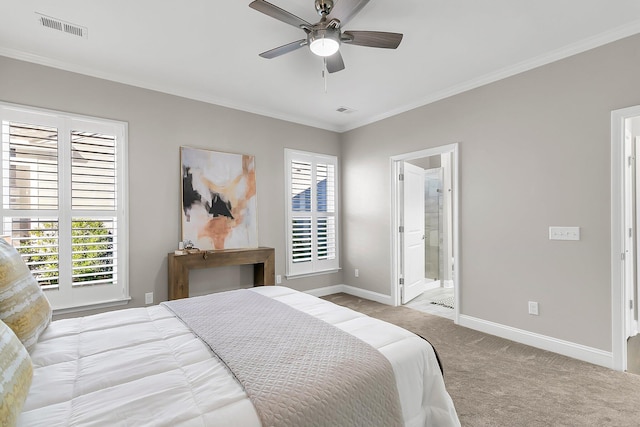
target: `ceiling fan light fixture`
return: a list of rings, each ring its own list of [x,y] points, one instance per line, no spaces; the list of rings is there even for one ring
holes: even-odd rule
[[[316,56],[327,57],[333,55],[339,50],[340,44],[338,40],[339,35],[338,32],[322,30],[323,31],[318,31],[309,35],[309,48]]]
[[[332,39],[324,38],[313,40],[313,42],[310,45],[310,49],[314,54],[318,56],[325,57],[330,56],[336,53],[339,49],[339,43]]]
[[[339,47],[344,43],[356,46],[364,46],[377,48],[396,49],[404,36],[400,33],[395,33],[376,31],[342,31],[344,26],[371,0],[315,0],[315,8],[321,17],[319,22],[312,24],[301,18],[264,0],[253,0],[248,6],[266,15],[304,31],[306,39],[297,40],[258,54],[262,58],[272,59],[296,50],[306,45],[314,55],[322,57],[325,65],[323,72],[333,73],[343,70],[345,66]]]

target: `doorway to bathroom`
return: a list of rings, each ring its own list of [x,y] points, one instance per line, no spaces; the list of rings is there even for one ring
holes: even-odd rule
[[[457,143],[391,157],[393,182],[392,191],[393,219],[392,223],[393,285],[392,293],[396,305],[402,305],[457,320],[459,311],[459,288],[457,279],[458,249],[457,179],[458,169]]]
[[[612,326],[612,356],[614,369],[640,374],[640,344],[639,309],[638,305],[640,280],[640,242],[637,231],[640,223],[640,210],[638,201],[640,197],[640,125],[640,105],[613,111],[611,118],[611,190],[612,194],[611,217],[611,273],[612,292],[611,296]]]

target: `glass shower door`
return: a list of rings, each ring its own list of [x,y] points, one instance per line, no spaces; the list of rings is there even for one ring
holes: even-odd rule
[[[441,242],[443,230],[443,199],[442,195],[443,181],[443,168],[434,168],[425,170],[425,235],[426,239],[425,252],[425,278],[433,280],[440,280],[442,277],[443,266],[441,252]]]

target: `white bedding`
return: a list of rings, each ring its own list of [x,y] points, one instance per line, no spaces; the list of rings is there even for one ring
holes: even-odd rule
[[[239,384],[203,343],[191,333],[187,327],[162,306],[111,311],[93,316],[55,321],[45,331],[31,356],[34,364],[33,383],[18,424],[22,426],[226,426],[260,426],[260,421],[250,401]],[[312,296],[283,287],[265,286],[251,289],[326,321],[372,345],[390,360],[394,370],[406,426],[460,426],[452,401],[446,391],[434,352],[428,343],[406,330]]]

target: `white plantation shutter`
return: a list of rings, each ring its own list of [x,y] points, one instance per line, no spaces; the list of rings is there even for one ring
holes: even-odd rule
[[[288,226],[287,241],[287,276],[293,276],[335,270],[339,268],[337,225],[337,157],[290,150],[285,150],[287,204],[287,222]]]
[[[18,249],[39,285],[45,289],[58,289],[59,285],[59,229],[57,220],[32,217],[24,217],[20,218],[5,216],[4,221],[3,234],[11,236],[13,245]]]
[[[291,183],[290,187],[291,215],[290,223],[291,231],[291,247],[290,251],[291,255],[291,260],[294,264],[312,262],[313,258],[313,218],[310,216],[312,207],[311,191],[312,177],[312,163],[292,160],[290,168]]]
[[[98,134],[76,131],[72,131],[71,149],[72,171],[72,209],[104,210],[115,210],[116,206],[116,141],[115,136]]]
[[[326,163],[318,162],[316,165],[316,189],[317,211],[317,221],[316,228],[317,232],[316,247],[318,260],[331,260],[336,259],[336,237],[335,214],[335,163]]]
[[[3,145],[3,175],[4,179],[3,184],[4,205],[11,209],[42,210],[58,208],[58,135],[57,128],[12,122],[3,123],[3,135],[6,140]]]
[[[11,237],[12,243],[20,253],[55,309],[67,309],[128,300],[126,253],[126,209],[125,124],[0,103],[0,117],[2,125],[2,188],[2,233]]]
[[[72,210],[88,210],[94,212],[101,212],[103,216],[90,215],[84,218],[76,217],[72,218],[72,286],[86,286],[100,284],[115,284],[117,276],[117,248],[115,244],[117,236],[117,219],[114,215],[117,206],[116,189],[116,136],[78,131],[71,131],[71,198]]]
[[[57,218],[50,218],[34,216],[47,211],[55,212],[58,208],[58,131],[56,127],[36,125],[18,122],[3,122],[2,127],[2,177],[3,210],[8,210],[3,216],[3,234],[11,236],[13,243],[19,250],[40,285],[47,289],[58,289],[59,281],[58,246],[59,231]]]

